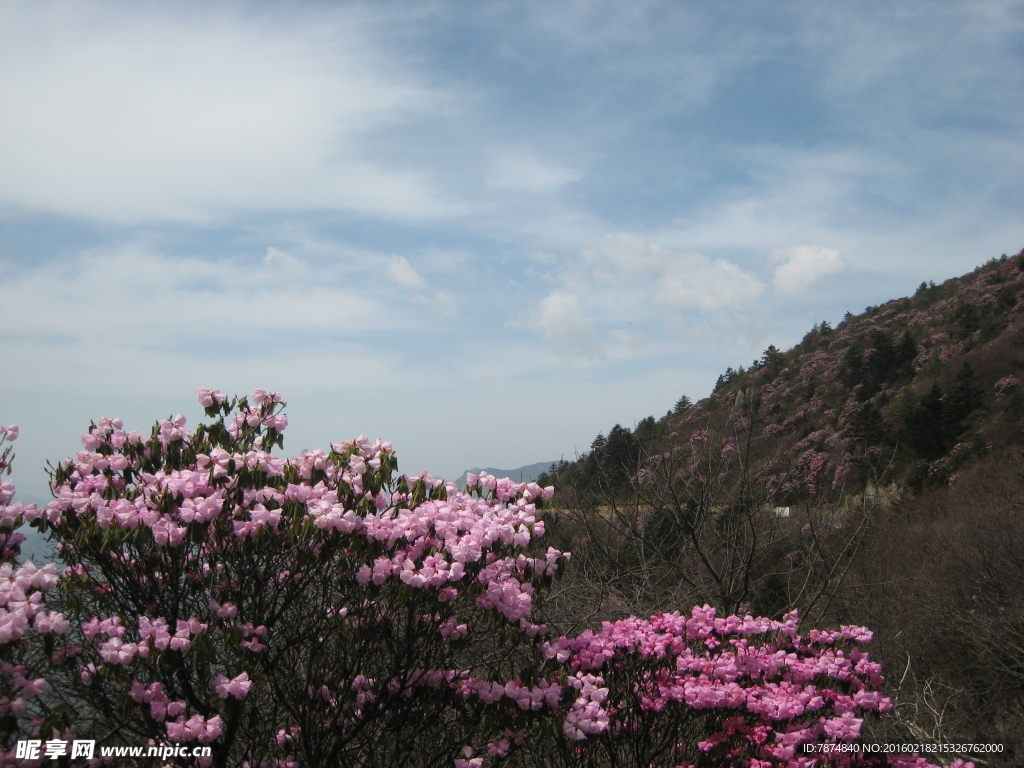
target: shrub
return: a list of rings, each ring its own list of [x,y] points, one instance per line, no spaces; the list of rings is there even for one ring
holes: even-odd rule
[[[55,541],[65,567],[52,610],[41,597],[58,583],[56,567],[0,567],[1,637],[5,761],[14,763],[14,738],[99,738],[104,745],[209,744],[212,754],[185,764],[228,766],[529,765],[877,765],[888,759],[849,751],[809,755],[804,745],[856,743],[865,714],[886,712],[879,668],[858,648],[871,634],[857,627],[800,635],[795,613],[781,621],[718,616],[709,608],[608,624],[573,638],[552,638],[531,617],[566,554],[540,544],[545,525],[535,515],[553,490],[480,475],[464,493],[428,475],[400,476],[391,444],[361,438],[285,459],[270,454],[287,425],[279,395],[258,390],[249,398],[228,400],[214,390],[199,390],[209,421],[190,433],[183,417],[161,421],[147,439],[106,418],[83,435],[84,451],[56,468],[51,481],[56,499],[43,510],[10,505],[13,487],[4,486],[0,518],[10,530],[25,517]]]

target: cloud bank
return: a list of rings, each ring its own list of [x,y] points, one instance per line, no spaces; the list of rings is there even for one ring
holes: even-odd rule
[[[451,214],[427,173],[366,151],[375,136],[399,125],[429,121],[454,95],[425,82],[381,39],[381,18],[361,6],[290,6],[283,8],[228,4],[215,10],[187,4],[12,3],[0,8],[0,84],[4,102],[0,133],[0,203],[123,222],[153,220],[201,221],[239,209],[323,208],[417,218]]]
[[[597,359],[607,354],[597,339],[604,337],[619,345],[635,350],[644,346],[649,338],[644,328],[658,335],[684,333],[697,326],[730,327],[751,311],[756,311],[765,286],[756,276],[732,262],[695,253],[667,249],[639,235],[619,232],[563,261],[556,279],[561,284],[539,303],[531,327],[544,333],[564,356]]]

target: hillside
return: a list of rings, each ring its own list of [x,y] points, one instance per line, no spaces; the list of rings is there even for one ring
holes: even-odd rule
[[[549,607],[554,624],[585,624],[597,616],[653,613],[706,604],[728,613],[780,616],[793,608],[814,625],[866,624],[876,632],[871,653],[889,672],[888,694],[895,700],[895,726],[865,725],[876,740],[998,744],[1001,754],[982,756],[958,750],[947,754],[992,766],[1024,765],[1024,488],[1024,250],[1014,258],[1001,257],[944,284],[925,283],[913,294],[847,317],[834,328],[820,322],[790,351],[770,347],[748,367],[726,370],[710,396],[694,404],[685,395],[665,417],[642,419],[633,430],[615,425],[577,461],[555,464],[538,482],[557,486],[554,508],[544,518],[554,545],[574,552],[560,602]]]
[[[575,463],[554,467],[541,479],[573,487],[600,470],[613,475],[688,442],[706,431],[747,441],[754,473],[774,504],[790,504],[832,491],[858,492],[868,483],[898,483],[917,492],[930,485],[955,481],[957,473],[981,455],[1019,443],[1024,406],[1024,251],[1016,257],[993,260],[967,275],[940,284],[922,283],[916,293],[847,317],[834,329],[826,321],[812,328],[797,347],[784,352],[770,346],[756,362],[723,372],[712,395],[693,405],[685,395],[671,412],[659,420],[648,416],[631,431],[617,425],[595,439],[590,452]],[[625,485],[635,473],[627,473],[618,479]]]

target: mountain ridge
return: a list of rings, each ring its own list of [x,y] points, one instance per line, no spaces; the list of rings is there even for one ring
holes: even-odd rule
[[[825,487],[863,486],[867,482],[903,480],[916,492],[936,483],[948,483],[962,469],[982,454],[1019,442],[1024,405],[1024,253],[994,259],[968,274],[941,283],[923,282],[913,296],[890,300],[855,316],[850,313],[834,328],[826,321],[816,325],[792,348],[782,352],[772,344],[749,368],[727,369],[719,378],[711,395],[693,404],[686,395],[660,421],[649,415],[631,431],[616,424],[607,435],[597,435],[590,451],[574,462],[561,462],[539,480],[546,484],[580,480],[580,474],[622,466],[634,477],[646,459],[686,443],[701,429],[734,433],[737,419],[746,419],[760,478],[780,505],[818,493]],[[885,472],[865,469],[883,457],[892,462]]]
[[[538,477],[549,469],[555,462],[538,462],[513,469],[502,469],[491,467],[474,467],[463,472],[455,481],[456,487],[462,488],[466,486],[467,475],[471,473],[479,475],[484,472],[500,478],[508,477],[517,482],[534,482]]]

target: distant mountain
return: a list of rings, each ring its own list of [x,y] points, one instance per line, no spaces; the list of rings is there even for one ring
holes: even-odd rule
[[[470,472],[478,475],[483,472],[499,478],[509,477],[516,482],[533,482],[542,474],[548,471],[555,462],[541,462],[513,469],[501,469],[490,467],[469,469],[456,479],[455,483],[458,488],[465,488],[467,476]]]

